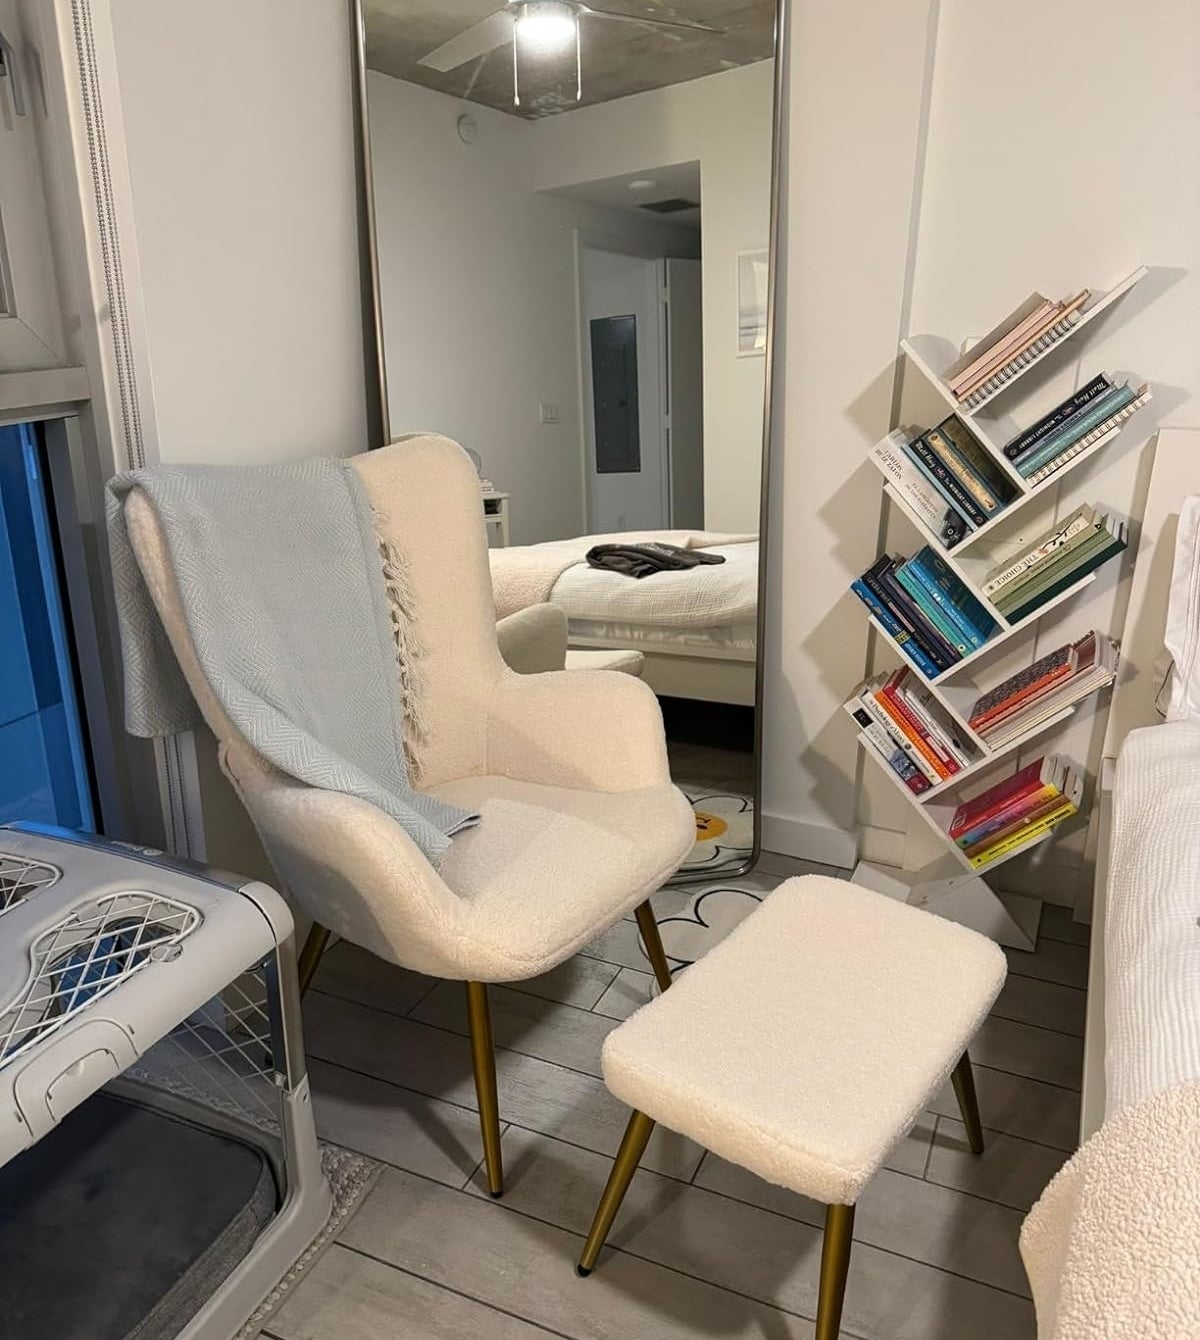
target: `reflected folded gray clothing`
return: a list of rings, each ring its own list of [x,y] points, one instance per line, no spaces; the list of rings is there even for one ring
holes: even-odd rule
[[[725,556],[682,547],[662,541],[644,541],[628,543],[612,543],[595,545],[586,553],[586,563],[592,568],[610,571],[637,579],[664,572],[689,570],[701,565],[713,565],[725,563]]]
[[[345,460],[317,459],[291,464],[249,467],[160,466],[118,475],[108,483],[106,509],[125,672],[126,728],[137,736],[161,736],[192,728],[200,718],[133,554],[124,518],[124,500],[135,487],[144,490],[162,525],[197,658],[218,700],[242,735],[270,763],[301,782],[365,799],[396,819],[435,864],[455,833],[478,817],[412,789],[405,754],[405,719],[414,706],[405,702],[380,548],[368,503],[355,471]]]

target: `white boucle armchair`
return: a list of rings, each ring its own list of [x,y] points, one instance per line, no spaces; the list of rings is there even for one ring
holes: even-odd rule
[[[461,448],[444,438],[422,435],[354,459],[384,541],[395,547],[407,570],[422,730],[413,743],[416,788],[480,813],[480,824],[458,835],[436,870],[397,822],[364,800],[307,786],[275,770],[239,735],[206,681],[187,630],[165,535],[146,495],[134,490],[124,509],[130,540],[169,639],[207,723],[218,739],[222,766],[252,817],[287,895],[316,925],[302,956],[301,977],[307,982],[331,931],[404,968],[467,983],[473,1061],[489,1187],[498,1196],[502,1182],[496,1078],[485,983],[528,979],[558,965],[633,909],[655,972],[663,986],[671,980],[647,898],[675,871],[694,841],[694,818],[688,802],[671,783],[660,710],[651,689],[628,674],[586,671],[517,675],[500,658],[476,474]]]

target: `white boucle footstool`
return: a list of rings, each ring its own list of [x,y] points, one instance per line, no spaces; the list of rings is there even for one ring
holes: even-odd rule
[[[982,1152],[982,1133],[967,1047],[1003,985],[1007,964],[998,946],[976,932],[840,879],[808,875],[783,882],[731,935],[680,975],[671,988],[610,1034],[603,1050],[603,1075],[610,1090],[634,1110],[577,1269],[587,1275],[594,1265],[656,1121],[774,1183],[828,1204],[816,1330],[816,1340],[834,1340],[839,1330],[856,1199],[951,1074],[973,1152]]]

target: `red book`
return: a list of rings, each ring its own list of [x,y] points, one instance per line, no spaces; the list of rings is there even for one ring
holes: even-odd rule
[[[1056,793],[1048,799],[1042,801],[1017,818],[1010,820],[964,848],[965,854],[969,857],[975,856],[994,845],[1005,840],[1033,824],[1062,810],[1073,809],[1067,797],[1060,793]]]
[[[1040,758],[969,801],[963,803],[956,809],[949,828],[949,836],[956,837],[967,829],[978,825],[1023,797],[1034,793],[1053,780],[1058,760],[1053,756]]]

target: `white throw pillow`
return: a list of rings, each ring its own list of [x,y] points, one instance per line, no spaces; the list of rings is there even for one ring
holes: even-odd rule
[[[1166,685],[1166,716],[1169,721],[1200,717],[1200,495],[1191,495],[1184,500],[1180,512],[1169,598],[1165,639],[1166,649],[1174,661]]]

